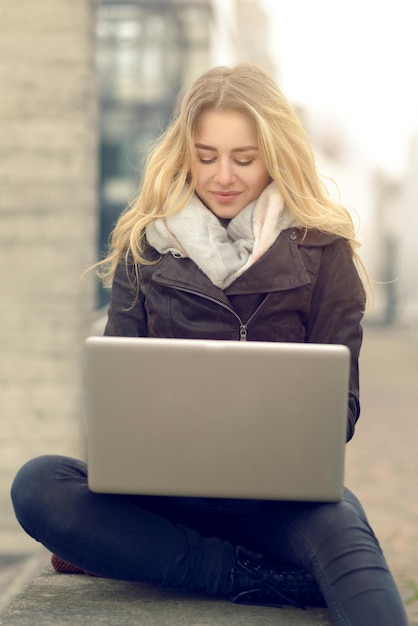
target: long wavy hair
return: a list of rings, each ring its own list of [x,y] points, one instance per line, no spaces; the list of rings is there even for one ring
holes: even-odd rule
[[[216,67],[205,72],[187,89],[180,92],[172,118],[165,132],[156,140],[147,157],[138,195],[120,216],[112,233],[107,257],[96,265],[105,284],[110,285],[117,266],[123,258],[133,260],[135,264],[148,263],[144,256],[145,228],[153,219],[177,213],[187,202],[195,190],[197,162],[194,138],[200,115],[207,110],[231,111],[246,114],[255,125],[260,153],[272,179],[276,182],[286,205],[303,229],[316,229],[345,238],[351,246],[354,259],[362,277],[368,281],[367,273],[357,253],[358,244],[351,215],[345,207],[331,199],[317,171],[312,147],[298,114],[288,102],[275,82],[263,69],[251,63],[242,63],[232,67]]]

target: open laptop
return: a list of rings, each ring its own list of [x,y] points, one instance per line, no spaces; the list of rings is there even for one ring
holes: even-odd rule
[[[347,346],[335,345],[107,337],[88,337],[85,346],[85,367],[89,485],[92,491],[110,493],[319,501],[337,501],[342,497],[343,486],[350,355]]]

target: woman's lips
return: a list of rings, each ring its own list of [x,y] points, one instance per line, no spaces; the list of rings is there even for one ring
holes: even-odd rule
[[[212,195],[216,198],[218,202],[223,203],[227,203],[231,202],[237,198],[240,194],[241,192],[237,191],[231,192],[225,192],[211,191]]]

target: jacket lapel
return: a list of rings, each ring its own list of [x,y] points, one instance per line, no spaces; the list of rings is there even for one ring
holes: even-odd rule
[[[170,287],[198,293],[228,304],[228,295],[235,295],[273,292],[294,289],[309,284],[311,280],[300,251],[300,246],[318,247],[318,255],[322,246],[332,242],[336,237],[325,237],[316,235],[303,239],[301,230],[292,228],[282,232],[275,242],[265,254],[229,286],[224,292],[213,284],[194,262],[187,258],[177,258],[170,254],[164,255],[162,259],[155,267],[153,278],[156,282]]]

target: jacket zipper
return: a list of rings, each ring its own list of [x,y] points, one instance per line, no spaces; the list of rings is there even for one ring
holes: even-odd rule
[[[270,294],[268,294],[261,303],[250,316],[246,324],[244,324],[241,319],[240,322],[240,341],[246,341],[247,339],[247,334],[248,328],[251,323],[258,314],[263,307],[265,303],[270,296]]]
[[[259,312],[263,307],[270,294],[268,294],[261,304],[257,308],[252,314],[248,320],[246,324],[242,321],[238,314],[231,308],[226,305],[221,301],[217,299],[200,292],[193,290],[181,287],[175,287],[166,284],[165,286],[187,293],[203,298],[216,304],[233,314],[239,323],[239,341],[247,341],[248,328],[250,324]]]
[[[247,325],[243,324],[241,324],[240,327],[240,341],[246,341],[247,339]]]

